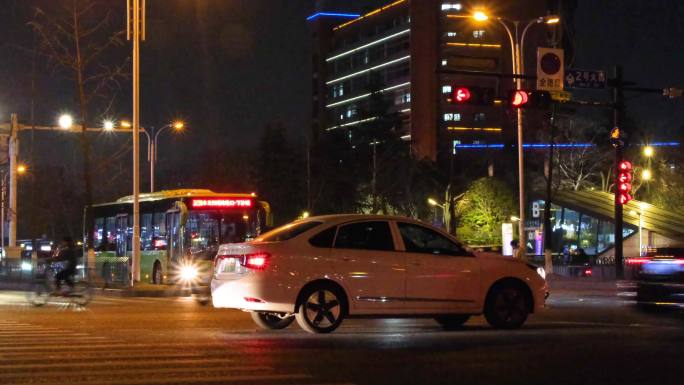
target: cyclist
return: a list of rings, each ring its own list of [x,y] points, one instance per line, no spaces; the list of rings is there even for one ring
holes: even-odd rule
[[[69,292],[73,291],[74,285],[74,276],[76,273],[77,257],[74,248],[74,243],[72,237],[66,236],[62,239],[62,243],[58,249],[56,254],[53,258],[53,262],[65,262],[63,269],[55,275],[55,287],[58,294],[61,290],[61,282],[63,281],[69,286]]]

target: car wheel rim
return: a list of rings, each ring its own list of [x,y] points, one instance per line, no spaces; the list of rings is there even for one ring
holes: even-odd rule
[[[524,318],[526,306],[524,297],[518,290],[512,289],[505,289],[497,296],[495,309],[499,319],[509,324],[513,324],[518,322]]]
[[[326,290],[320,290],[315,292],[307,299],[305,311],[306,313],[307,319],[311,325],[317,328],[326,328],[334,325],[339,318],[341,310],[340,302],[334,293]]]
[[[276,315],[272,314],[262,314],[262,319],[269,324],[275,324],[279,323],[282,319]]]

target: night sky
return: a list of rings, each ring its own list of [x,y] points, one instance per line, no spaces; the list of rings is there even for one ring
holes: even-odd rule
[[[302,143],[310,122],[311,55],[306,16],[314,12],[314,2],[302,0],[148,0],[148,40],[143,46],[142,125],[159,125],[177,117],[187,119],[190,129],[184,138],[164,138],[178,148],[191,143],[195,151],[205,145],[243,148],[256,143],[265,124],[281,121],[289,130],[292,138]],[[684,86],[684,0],[579,0],[575,20],[577,54],[573,67],[609,70],[616,62],[624,65],[627,78],[647,87]],[[32,47],[32,32],[26,24],[31,18],[33,6],[62,0],[3,0],[0,9],[0,119],[7,121],[11,111],[19,112],[23,122],[28,119],[30,100],[31,58],[23,49]],[[672,134],[684,124],[684,100],[669,101],[657,96],[630,95],[630,114],[632,118],[655,132]],[[76,110],[71,85],[38,61],[36,119],[38,124],[51,124],[59,112]],[[130,117],[130,80],[123,82],[110,117]],[[112,30],[124,27],[124,0],[103,0],[99,6],[111,8],[114,13],[111,22]],[[372,7],[373,1],[331,1],[327,8],[338,11],[357,10]],[[130,53],[128,45],[112,54],[113,60],[121,60]],[[168,161],[187,161],[182,155]]]

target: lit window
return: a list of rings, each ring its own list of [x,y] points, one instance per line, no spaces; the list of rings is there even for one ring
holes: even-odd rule
[[[455,37],[457,36],[457,32],[447,32],[447,37]]]
[[[410,92],[404,92],[406,93],[399,94],[395,99],[395,104],[399,105],[401,104],[410,103],[411,101],[411,96]]]
[[[444,59],[443,61],[442,59],[441,65],[443,66],[447,66],[447,64],[448,64],[446,59]]]
[[[473,37],[479,39],[480,39],[484,38],[485,32],[485,30],[477,30],[473,31]]]
[[[441,10],[444,11],[454,10],[459,11],[462,9],[462,5],[459,3],[443,3],[441,6]]]
[[[484,122],[486,119],[486,114],[484,113],[475,113],[473,117],[473,120],[476,122]]]
[[[450,85],[446,85],[442,87],[442,93],[444,94],[448,94],[452,92],[452,86]]]
[[[485,144],[485,142],[483,142],[485,141],[475,140],[471,143],[475,145]]]
[[[445,113],[444,116],[444,121],[452,122],[453,121],[461,121],[461,114],[457,113]]]

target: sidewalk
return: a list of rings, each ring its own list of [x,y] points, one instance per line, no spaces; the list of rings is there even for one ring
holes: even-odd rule
[[[99,295],[119,297],[168,297],[191,296],[190,287],[181,287],[173,285],[156,285],[141,283],[132,288],[124,287],[112,287],[104,288],[102,284],[94,284],[94,291],[95,295]],[[30,291],[32,286],[31,282],[5,281],[0,281],[0,290],[19,291]]]

